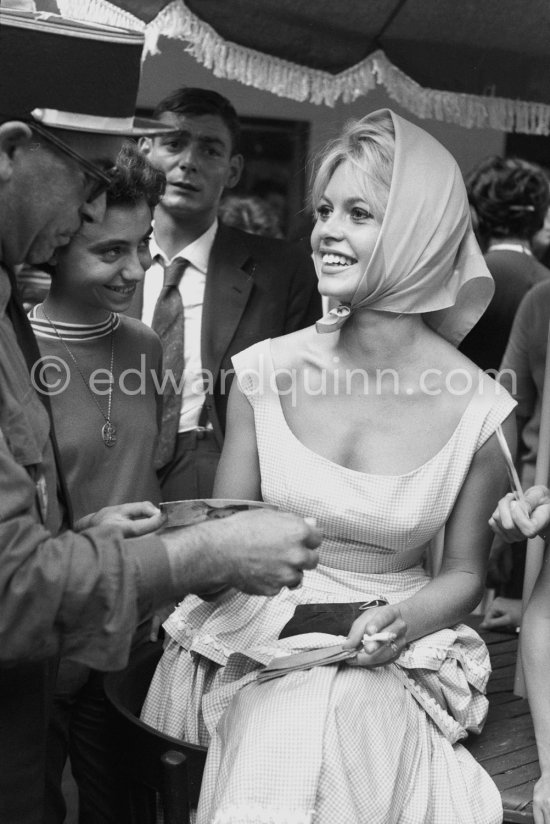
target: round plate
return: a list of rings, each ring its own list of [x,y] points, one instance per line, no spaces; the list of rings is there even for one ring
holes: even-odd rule
[[[193,525],[208,520],[228,517],[239,512],[261,508],[276,510],[277,507],[263,502],[238,499],[231,499],[211,498],[164,502],[160,503],[160,508],[167,518],[165,527]]]

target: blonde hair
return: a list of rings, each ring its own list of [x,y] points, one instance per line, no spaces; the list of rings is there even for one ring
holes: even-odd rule
[[[351,120],[346,123],[340,136],[327,144],[317,157],[314,167],[311,186],[310,205],[315,210],[334,172],[341,163],[349,161],[356,167],[358,179],[364,183],[366,197],[376,219],[381,222],[386,209],[392,177],[395,148],[395,133],[391,116],[385,112],[381,112],[374,116],[370,115],[358,120]]]

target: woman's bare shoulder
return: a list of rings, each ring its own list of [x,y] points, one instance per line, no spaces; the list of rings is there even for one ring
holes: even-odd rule
[[[471,382],[474,387],[478,387],[478,393],[481,388],[483,393],[489,396],[497,397],[506,391],[498,379],[498,370],[490,371],[486,372],[481,369],[472,361],[462,353],[449,344],[450,350],[448,364],[448,374],[459,376],[464,375],[464,382]]]
[[[322,351],[322,341],[314,326],[311,326],[271,340],[271,351],[274,363],[281,368],[298,368],[311,360],[312,356]]]
[[[440,370],[442,374],[448,374],[455,371],[460,372],[475,378],[483,374],[477,365],[445,339],[434,333],[432,337],[427,339],[424,347],[423,358],[431,367],[436,367]]]
[[[474,396],[482,397],[492,403],[500,400],[507,395],[506,390],[498,380],[498,376],[486,373],[473,362],[444,339],[435,336],[430,347],[424,349],[421,358],[421,384],[427,394],[439,399],[447,414],[452,414],[452,410],[462,411]]]

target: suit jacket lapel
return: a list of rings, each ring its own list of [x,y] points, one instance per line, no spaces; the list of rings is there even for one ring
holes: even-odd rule
[[[214,382],[218,374],[222,360],[236,331],[249,297],[253,284],[253,265],[249,252],[239,234],[234,232],[220,224],[211,252],[206,281],[202,319],[201,344],[202,367],[212,375]]]

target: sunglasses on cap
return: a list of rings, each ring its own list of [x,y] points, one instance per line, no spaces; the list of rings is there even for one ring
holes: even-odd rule
[[[77,163],[84,171],[89,189],[89,193],[87,198],[87,202],[93,201],[100,195],[107,190],[113,180],[116,170],[115,166],[106,169],[102,169],[82,156],[61,139],[41,126],[33,122],[29,124],[33,131],[59,150],[62,153]]]

